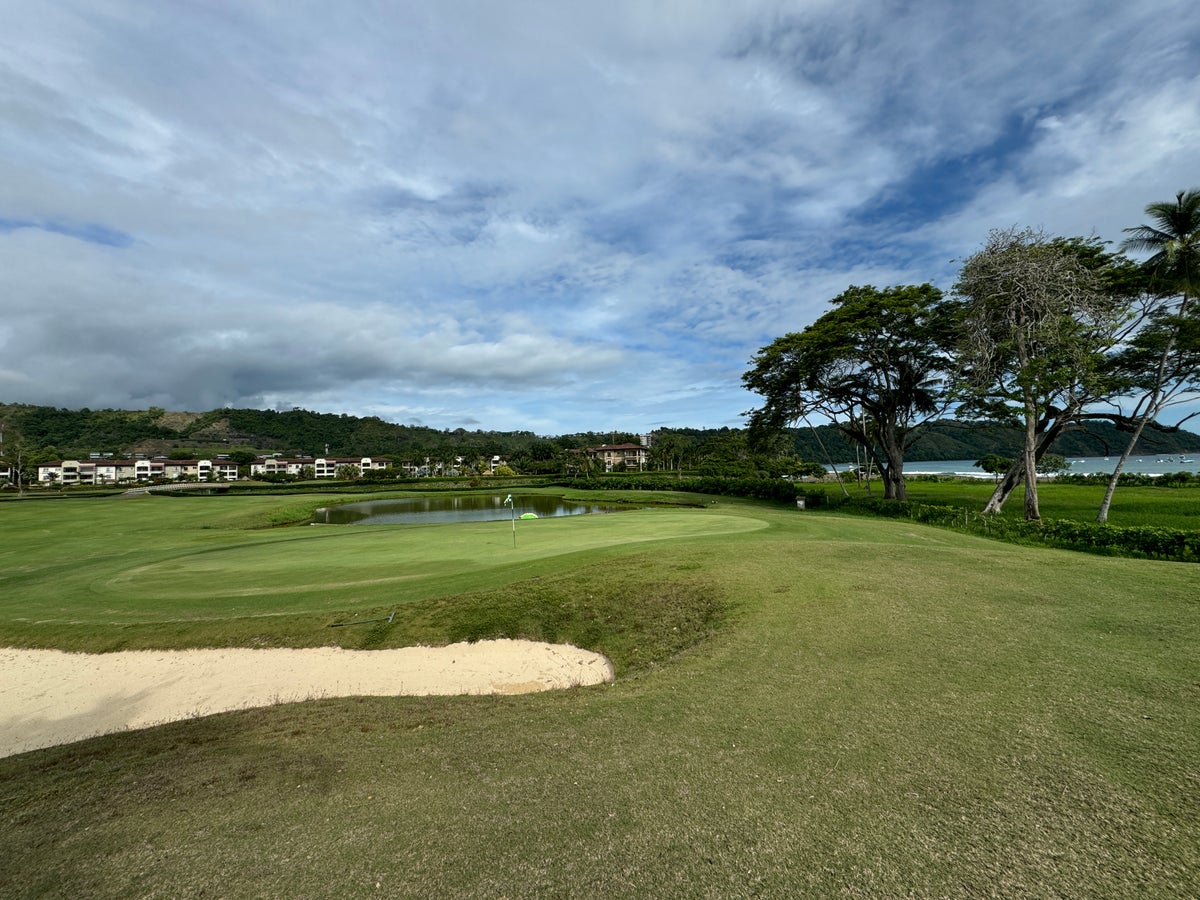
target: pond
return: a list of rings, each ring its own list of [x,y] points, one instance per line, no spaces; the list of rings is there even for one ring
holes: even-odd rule
[[[559,497],[543,495],[513,495],[513,509],[504,504],[507,494],[477,494],[451,497],[424,497],[369,501],[318,509],[314,515],[314,522],[325,524],[419,524],[503,520],[531,514],[539,518],[613,512],[616,508],[595,503],[563,500]]]

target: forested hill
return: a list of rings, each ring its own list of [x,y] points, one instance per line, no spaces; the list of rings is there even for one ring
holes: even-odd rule
[[[92,452],[131,453],[168,453],[172,450],[238,448],[294,454],[348,456],[403,454],[445,449],[505,455],[520,451],[527,452],[546,441],[531,432],[497,432],[459,429],[443,431],[422,426],[393,424],[378,418],[313,412],[301,409],[286,411],[243,409],[220,409],[202,413],[170,412],[157,407],[145,411],[69,409],[18,404],[0,404],[0,426],[7,428],[9,441],[19,437],[35,448],[52,448],[64,455],[85,455]],[[560,447],[577,447],[637,437],[621,433],[585,433],[559,437],[555,441]]]
[[[1016,427],[946,420],[924,428],[906,456],[908,461],[976,460],[989,452],[1011,457],[1018,456],[1023,445],[1023,430]],[[1108,422],[1089,422],[1087,426],[1065,432],[1051,447],[1051,452],[1067,457],[1116,456],[1123,452],[1129,436]],[[1161,430],[1146,428],[1135,450],[1135,455],[1153,455],[1194,453],[1200,450],[1200,435],[1184,430]],[[825,457],[811,429],[792,429],[796,451],[805,460],[825,462]],[[833,426],[820,426],[815,430],[836,463],[853,457],[844,440]]]
[[[192,449],[215,453],[223,448],[333,456],[396,455],[443,450],[467,453],[540,456],[557,448],[576,448],[604,443],[637,440],[636,434],[587,432],[547,438],[525,431],[509,432],[446,430],[384,422],[380,418],[320,413],[299,409],[281,412],[249,409],[220,409],[202,413],[170,412],[156,408],[143,411],[68,409],[17,404],[0,404],[0,424],[9,443],[19,438],[35,448],[52,448],[61,455],[86,455],[94,452],[164,454]],[[1019,429],[984,424],[947,421],[929,427],[907,455],[911,461],[977,459],[990,452],[1011,456],[1019,452],[1023,438]],[[1123,448],[1126,436],[1107,423],[1099,423],[1062,435],[1052,451],[1068,457],[1117,455]],[[1186,431],[1148,431],[1136,451],[1140,455],[1200,452],[1200,435]],[[729,448],[729,439],[742,433],[738,429],[670,429],[697,450],[709,444]],[[811,429],[790,429],[796,451],[805,461],[828,462]],[[837,463],[854,459],[849,446],[832,425],[816,428],[829,456]]]

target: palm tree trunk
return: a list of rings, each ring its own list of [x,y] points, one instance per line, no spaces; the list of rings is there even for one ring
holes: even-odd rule
[[[1098,511],[1096,520],[1099,524],[1107,522],[1110,506],[1118,484],[1120,475],[1128,459],[1148,422],[1156,419],[1161,412],[1165,402],[1164,389],[1166,367],[1175,345],[1175,335],[1170,335],[1158,363],[1151,397],[1143,414],[1138,420],[1134,431],[1109,479],[1104,497]],[[1189,295],[1185,290],[1177,315],[1181,317],[1186,314],[1189,303]]]

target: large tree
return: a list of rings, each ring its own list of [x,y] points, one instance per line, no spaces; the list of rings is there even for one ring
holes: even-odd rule
[[[40,448],[35,446],[23,436],[21,432],[4,422],[0,422],[0,465],[8,468],[11,482],[22,496],[27,485],[37,481],[38,464],[55,459],[56,453],[54,447]]]
[[[828,419],[853,443],[862,448],[881,474],[885,499],[906,499],[902,470],[906,450],[918,436],[917,427],[944,414],[950,402],[946,384],[955,327],[955,310],[936,287],[925,284],[883,288],[852,286],[831,301],[833,308],[800,332],[789,333],[758,352],[752,361],[754,367],[742,376],[745,386],[764,397],[765,405],[749,414],[751,431],[766,433],[813,415]]]
[[[1200,292],[1200,190],[1179,191],[1174,202],[1151,202],[1144,210],[1153,222],[1124,230],[1128,236],[1121,248],[1151,254],[1142,265],[1150,277],[1150,296],[1157,299],[1147,309],[1145,325],[1114,358],[1114,367],[1125,373],[1137,391],[1129,417],[1130,437],[1112,473],[1096,519],[1105,523],[1121,472],[1146,426],[1157,419],[1164,410],[1200,385],[1200,320],[1193,302]]]
[[[987,513],[998,511],[1017,483],[1024,482],[1026,520],[1040,520],[1037,490],[1037,462],[1064,428],[1078,420],[1087,406],[1114,391],[1112,372],[1105,367],[1106,355],[1126,321],[1124,301],[1106,289],[1096,261],[1103,258],[1101,242],[1093,240],[1052,238],[1040,231],[1014,228],[992,231],[984,247],[965,262],[954,290],[964,301],[960,354],[961,371],[970,396],[962,409],[993,420],[1020,423],[1024,432],[1023,451],[984,507]]]

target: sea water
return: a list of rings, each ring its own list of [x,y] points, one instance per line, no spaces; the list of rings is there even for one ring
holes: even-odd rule
[[[1200,474],[1200,450],[1184,454],[1149,455],[1131,456],[1123,467],[1122,472],[1153,475],[1181,472]],[[991,479],[995,478],[974,465],[975,460],[905,462],[903,471],[906,476],[928,474],[953,475]],[[1116,455],[1109,457],[1068,457],[1070,474],[1093,474],[1110,475],[1115,469],[1120,457]],[[854,464],[838,464],[838,471],[853,471]]]

